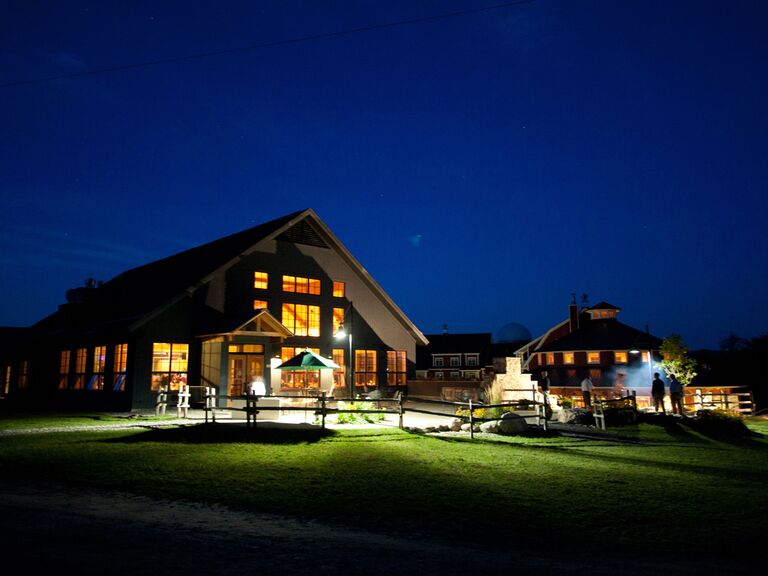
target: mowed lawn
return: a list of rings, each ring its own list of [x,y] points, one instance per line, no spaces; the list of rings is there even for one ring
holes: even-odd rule
[[[51,482],[82,488],[111,489],[151,496],[226,504],[237,508],[334,521],[376,530],[472,539],[493,545],[514,540],[518,545],[545,541],[561,548],[673,552],[748,556],[750,548],[762,545],[768,529],[768,441],[763,437],[726,442],[683,430],[668,430],[647,424],[622,429],[622,435],[643,441],[640,445],[561,437],[528,438],[479,436],[473,441],[466,437],[413,435],[396,429],[345,430],[328,432],[261,429],[254,432],[224,424],[189,427],[38,434],[0,437],[0,481],[15,483]],[[765,422],[756,421],[755,428],[767,433]]]

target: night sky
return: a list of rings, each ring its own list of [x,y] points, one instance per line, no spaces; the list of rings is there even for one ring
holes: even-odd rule
[[[566,317],[571,292],[618,305],[624,322],[662,337],[677,331],[693,348],[714,347],[732,331],[747,338],[768,332],[768,144],[767,3],[759,0],[681,1],[543,0],[469,14],[163,64],[26,84],[19,82],[321,35],[488,6],[500,0],[198,1],[28,1],[3,4],[0,21],[0,325],[29,325],[55,310],[67,291],[90,277],[107,280],[120,272],[297,210],[312,207],[423,332],[495,332],[508,321],[520,322],[537,335]]]

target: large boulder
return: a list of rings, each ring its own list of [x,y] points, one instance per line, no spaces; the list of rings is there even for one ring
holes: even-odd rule
[[[505,435],[512,435],[526,433],[528,426],[526,421],[522,416],[510,412],[503,414],[502,419],[498,421],[498,433]]]
[[[499,426],[498,421],[489,421],[481,424],[480,427],[480,431],[484,433],[497,434]]]
[[[562,409],[558,415],[558,421],[562,423],[584,425],[594,425],[595,421],[593,415],[589,410],[578,408],[572,409]]]
[[[457,432],[461,430],[463,423],[461,419],[454,419],[450,425],[450,430],[454,432]]]

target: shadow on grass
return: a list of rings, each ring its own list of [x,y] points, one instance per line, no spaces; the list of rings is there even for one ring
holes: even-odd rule
[[[303,444],[314,443],[337,434],[333,431],[319,428],[290,427],[272,428],[249,428],[244,424],[216,423],[218,424],[202,424],[191,426],[160,428],[152,428],[137,434],[102,440],[106,443],[123,443],[127,444],[148,442],[194,444],[218,444],[239,443],[262,444]]]
[[[747,478],[768,484],[768,470],[742,468],[735,470],[724,462],[722,467],[677,461],[667,462],[650,458],[646,460],[614,453],[596,452],[588,450],[592,448],[617,447],[632,450],[646,451],[655,447],[673,447],[686,449],[729,452],[732,448],[757,448],[768,454],[765,444],[743,440],[736,445],[721,447],[714,443],[698,440],[699,443],[669,444],[623,444],[589,440],[554,444],[530,443],[518,443],[488,439],[473,439],[458,437],[435,437],[438,441],[450,443],[479,443],[504,449],[524,451],[537,451],[559,453],[571,457],[620,465],[660,470],[679,471],[686,471],[718,478],[731,479],[738,477]]]

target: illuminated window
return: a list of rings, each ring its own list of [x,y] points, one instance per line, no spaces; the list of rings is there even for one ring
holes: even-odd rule
[[[281,370],[281,388],[307,388],[318,389],[320,386],[320,370]],[[284,362],[292,358],[306,349],[302,347],[281,347],[281,361]],[[314,353],[319,354],[319,348],[308,348]]]
[[[615,352],[614,355],[614,362],[618,364],[619,363],[627,363],[627,353],[625,352]]]
[[[345,297],[345,283],[341,281],[333,281],[333,297]]]
[[[93,365],[93,372],[87,386],[87,390],[102,390],[104,383],[105,356],[106,352],[106,346],[94,346]]]
[[[151,389],[156,392],[162,386],[175,391],[179,390],[180,385],[187,383],[188,356],[189,347],[188,344],[173,343],[153,343],[153,356],[152,379]]]
[[[342,308],[333,308],[333,334],[335,334],[344,326],[345,318],[345,310]]]
[[[114,348],[114,371],[113,391],[125,391],[125,382],[127,363],[128,344],[117,344]]]
[[[547,353],[546,356],[546,361],[547,365],[554,365],[554,353]]]
[[[599,352],[588,352],[587,355],[587,359],[588,363],[593,364],[599,364],[600,362],[600,356]]]
[[[263,309],[267,309],[268,307],[267,301],[261,300],[255,300],[257,299],[253,300],[253,309],[256,310]]]
[[[377,375],[376,350],[355,350],[355,386],[362,387],[369,386],[374,388],[377,384]]]
[[[11,365],[7,365],[5,370],[4,379],[4,383],[3,387],[4,395],[8,395],[10,390],[11,374]]]
[[[334,348],[332,351],[332,359],[340,368],[334,371],[333,375],[334,379],[334,386],[337,388],[345,389],[346,385],[345,371],[345,354],[343,349]]]
[[[261,344],[230,344],[228,347],[228,353],[236,353],[240,354],[244,353],[249,354],[264,354],[264,346]]]
[[[282,306],[282,316],[281,321],[284,326],[290,330],[297,336],[305,336],[320,337],[320,307],[312,305],[285,303]]]
[[[648,361],[649,363],[649,355],[647,351],[643,351],[642,354],[642,361],[647,363]]]
[[[69,385],[70,360],[71,356],[71,350],[62,350],[60,353],[60,361],[59,380],[58,389],[67,389]]]
[[[296,277],[287,275],[283,275],[282,280],[282,287],[283,291],[316,295],[320,295],[320,280],[316,279],[301,277]]]
[[[268,273],[264,272],[254,272],[254,288],[263,289],[268,289]]]
[[[573,364],[574,362],[574,354],[572,353],[563,353],[563,363],[566,364]]]
[[[387,351],[387,377],[388,385],[393,386],[404,386],[406,383],[406,351]]]
[[[436,367],[443,367],[444,365],[444,359],[441,357],[437,357],[433,358],[433,366]]]
[[[18,380],[18,388],[23,389],[27,388],[29,379],[29,360],[21,360],[20,365]]]
[[[75,371],[74,383],[73,388],[76,389],[85,389],[85,376],[87,355],[87,351],[84,347],[76,350]]]

